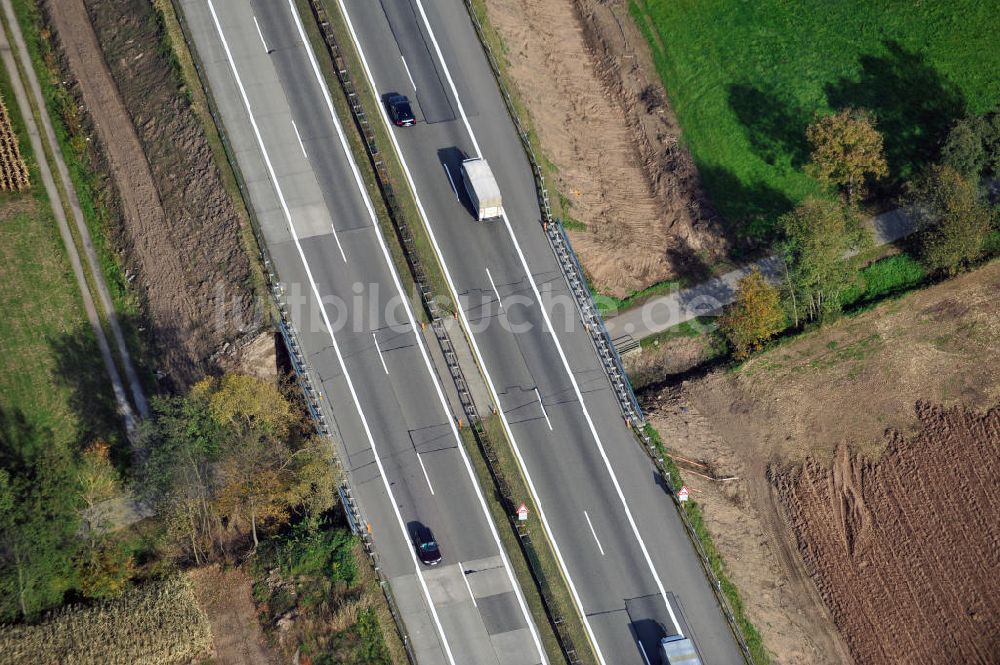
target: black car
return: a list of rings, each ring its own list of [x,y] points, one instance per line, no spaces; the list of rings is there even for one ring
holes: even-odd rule
[[[384,96],[386,106],[392,121],[395,125],[402,127],[411,126],[415,124],[416,120],[412,111],[409,100],[406,96],[395,93],[390,93]]]
[[[420,526],[414,529],[414,540],[416,549],[418,556],[423,563],[427,565],[437,565],[442,559],[438,545],[434,539],[430,529]]]

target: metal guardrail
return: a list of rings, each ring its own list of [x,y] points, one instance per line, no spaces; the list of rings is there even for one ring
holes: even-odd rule
[[[421,296],[422,303],[458,394],[463,412],[484,457],[488,469],[500,496],[511,527],[516,535],[534,582],[539,591],[546,616],[555,633],[563,654],[570,665],[578,665],[582,662],[570,637],[563,628],[564,618],[550,589],[529,532],[520,523],[515,514],[515,500],[509,484],[499,466],[493,443],[485,428],[463,372],[434,293],[427,280],[412,233],[402,211],[398,205],[390,177],[369,122],[352,80],[332,26],[323,7],[315,0],[308,0],[333,62],[342,91],[351,109],[354,122],[364,141],[369,159],[375,171],[376,179],[395,231],[400,240],[407,263]]]
[[[645,424],[644,415],[625,372],[618,352],[594,303],[582,269],[560,221],[553,218],[545,181],[527,133],[520,121],[513,100],[506,87],[497,60],[487,40],[478,16],[471,0],[465,0],[466,7],[488,60],[510,116],[514,124],[532,169],[547,237],[560,264],[567,282],[576,299],[582,317],[613,388],[626,421],[637,437],[645,443],[644,447],[670,488],[670,494],[726,618],[747,662],[753,665],[754,661],[731,606],[721,589],[721,582],[715,574],[705,551],[691,522],[677,498],[669,479],[670,475],[656,452],[651,440],[642,429]]]
[[[560,221],[552,216],[550,200],[544,177],[530,141],[529,134],[521,123],[512,98],[504,82],[497,59],[485,36],[484,30],[471,0],[465,0],[465,4],[510,116],[530,164],[543,217],[543,226],[552,249],[562,269],[563,275],[574,298],[591,340],[619,403],[621,411],[627,422],[642,427],[645,423],[645,419],[619,356],[604,325],[603,319],[596,307],[582,268]]]
[[[416,665],[416,659],[405,627],[389,584],[382,572],[368,525],[355,498],[353,487],[336,451],[345,449],[340,445],[328,426],[325,412],[330,405],[315,388],[311,376],[312,372],[302,352],[298,337],[288,316],[284,301],[284,288],[269,254],[256,213],[251,204],[248,190],[207,81],[203,66],[192,41],[186,19],[177,0],[170,0],[208,104],[208,109],[220,138],[227,162],[234,175],[244,207],[247,213],[271,294],[269,313],[283,339],[306,405],[318,435],[330,444],[331,458],[342,480],[338,493],[351,529],[360,539],[387,603],[410,664]]]
[[[643,448],[652,460],[667,486],[669,495],[674,503],[684,525],[689,538],[695,547],[698,557],[706,576],[709,580],[714,593],[736,639],[744,658],[750,665],[754,665],[755,661],[727,597],[723,592],[721,582],[712,568],[710,560],[684,507],[679,500],[674,489],[674,480],[650,437],[640,429],[635,429],[635,433],[645,444]]]

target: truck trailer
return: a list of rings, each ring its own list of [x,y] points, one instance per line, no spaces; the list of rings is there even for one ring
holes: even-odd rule
[[[464,186],[472,204],[473,211],[479,221],[500,217],[503,212],[500,189],[486,160],[481,158],[470,158],[462,161],[461,173]]]

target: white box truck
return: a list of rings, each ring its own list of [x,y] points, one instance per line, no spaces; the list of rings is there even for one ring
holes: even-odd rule
[[[463,160],[461,168],[463,183],[479,221],[500,217],[503,211],[500,189],[487,162],[481,158],[471,158]]]
[[[660,646],[661,665],[702,665],[699,657],[691,640],[681,635],[672,635],[661,639]]]

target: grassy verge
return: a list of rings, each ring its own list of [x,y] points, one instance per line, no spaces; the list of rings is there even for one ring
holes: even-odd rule
[[[602,316],[614,315],[640,305],[655,297],[683,288],[687,285],[686,280],[666,280],[634,292],[623,298],[619,298],[609,295],[592,292],[593,299]]]
[[[418,210],[413,193],[408,184],[384,123],[380,118],[382,112],[379,99],[368,83],[359,57],[355,50],[348,30],[335,0],[323,0],[319,3],[326,11],[365,115],[370,119],[370,126],[387,170],[399,212],[412,233],[417,254],[426,273],[428,286],[438,298],[442,309],[453,313],[453,305],[447,296],[450,292]],[[376,210],[384,236],[388,241],[397,269],[409,294],[416,294],[414,281],[384,200],[376,183],[376,177],[359,132],[354,130],[354,124],[350,110],[325,45],[320,35],[307,0],[295,0],[314,50],[319,56],[320,66],[334,101],[338,115],[346,128],[350,144]],[[417,296],[416,301],[418,315],[427,318]]]
[[[815,114],[853,105],[872,109],[883,134],[892,183],[904,179],[935,157],[940,141],[952,122],[967,111],[983,113],[1000,103],[1000,80],[986,73],[1000,70],[1000,51],[993,47],[1000,24],[993,4],[987,0],[954,0],[945,12],[935,3],[909,4],[848,1],[831,4],[815,0],[792,3],[775,0],[746,3],[717,0],[678,3],[653,0],[629,0],[630,11],[650,45],[653,58],[707,192],[723,216],[743,234],[766,239],[778,215],[818,188],[801,169],[810,152],[803,131]]]
[[[383,665],[406,662],[406,657],[393,625],[376,579],[356,537],[341,524],[326,524],[313,529],[302,523],[262,543],[253,560],[252,569],[254,596],[259,605],[266,632],[271,635],[281,631],[280,647],[290,658],[294,653],[314,664],[324,663],[350,665],[364,663]],[[282,629],[281,622],[285,617],[295,617],[288,627]]]
[[[487,503],[504,547],[507,552],[551,663],[566,662],[544,607],[540,591],[516,535],[512,530],[510,518],[488,468],[487,463],[470,429],[462,428],[463,439],[481,487],[486,488]],[[535,524],[528,526],[537,555],[536,564],[543,572],[547,592],[554,600],[557,612],[565,619],[564,628],[575,646],[578,655],[584,663],[596,663],[585,631],[546,535],[536,517],[531,517]],[[509,485],[512,496],[520,498],[528,507],[530,516],[538,516],[537,510],[503,430],[498,416],[489,416],[482,421],[490,441],[494,442],[497,464]]]
[[[28,140],[22,112],[17,103],[6,70],[0,66],[0,92],[6,104],[13,129],[18,138],[22,155],[28,167],[32,189],[24,193],[0,193],[0,265],[3,287],[0,291],[0,309],[4,314],[0,319],[0,415],[11,427],[16,418],[22,418],[31,430],[42,429],[52,433],[58,446],[72,446],[82,433],[79,415],[72,403],[72,388],[58,378],[64,373],[85,369],[66,364],[69,359],[58,352],[69,336],[80,336],[78,343],[83,346],[96,344],[48,198],[42,185],[37,159]]]
[[[701,547],[708,559],[709,565],[720,584],[721,591],[729,603],[740,630],[754,660],[757,665],[765,665],[771,662],[770,656],[764,645],[760,633],[745,614],[743,603],[738,590],[727,577],[725,563],[717,549],[704,521],[700,505],[694,499],[687,501],[682,509],[686,512]],[[669,474],[670,482],[673,487],[683,486],[683,479],[679,469],[667,452],[660,435],[652,425],[647,424],[643,430],[653,443],[658,455],[663,461],[663,467]]]
[[[929,276],[921,263],[908,254],[901,253],[877,260],[860,270],[860,284],[843,294],[841,300],[845,310],[850,311],[871,303],[876,303],[886,298],[906,292],[926,282]]]
[[[212,113],[212,106],[200,79],[193,55],[189,48],[173,4],[171,0],[154,0],[154,5],[161,22],[161,26],[166,44],[172,51],[179,76],[191,103],[191,107],[203,128],[207,142],[219,169],[223,184],[241,220],[241,243],[251,265],[251,285],[258,298],[269,298],[267,285],[260,259],[260,252],[251,222],[249,211],[245,204],[237,176]],[[271,314],[269,308],[263,308],[264,316]]]
[[[667,341],[679,338],[692,338],[704,335],[717,335],[717,328],[715,324],[716,317],[708,316],[700,316],[692,320],[679,323],[665,330],[640,340],[640,348],[645,349],[650,348]]]
[[[99,260],[101,269],[117,311],[125,316],[138,314],[138,301],[129,291],[121,262],[108,242],[114,222],[108,202],[108,193],[101,174],[96,170],[93,156],[76,100],[63,85],[57,55],[37,4],[29,0],[11,0],[30,55],[32,65],[37,75],[59,147],[68,170]]]

